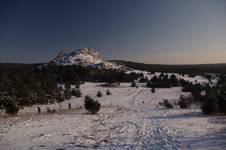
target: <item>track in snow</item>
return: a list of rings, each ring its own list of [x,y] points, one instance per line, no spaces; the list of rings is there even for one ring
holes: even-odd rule
[[[171,137],[168,135],[166,130],[161,126],[162,120],[156,118],[166,115],[169,110],[165,109],[166,110],[159,110],[147,109],[143,107],[140,105],[135,105],[134,107],[138,110],[149,115],[150,116],[144,119],[143,120],[143,125],[139,130],[134,142],[135,143],[134,146],[136,149],[155,149],[153,150],[160,149],[189,149],[191,148],[185,145],[184,145],[172,137]],[[134,104],[136,103],[134,102],[142,100],[139,98],[139,94],[143,96],[142,92],[150,93],[151,92],[146,89],[139,90],[139,93],[133,96],[135,97],[132,98],[132,104]],[[137,102],[136,104],[138,104],[141,102]],[[155,119],[151,118],[154,117]]]
[[[64,145],[68,148],[75,149],[138,149],[136,150],[144,149],[151,149],[155,150],[162,149],[191,149],[190,147],[185,145],[167,134],[167,132],[162,125],[163,120],[157,118],[166,115],[169,110],[165,109],[148,109],[147,106],[138,105],[138,101],[142,101],[141,97],[144,93],[142,92],[151,93],[148,89],[138,89],[136,92],[129,96],[128,100],[129,104],[129,108],[116,109],[115,112],[104,116],[100,115],[98,119],[93,121],[92,124],[88,130],[92,130],[92,134],[74,137],[75,143],[68,143]]]

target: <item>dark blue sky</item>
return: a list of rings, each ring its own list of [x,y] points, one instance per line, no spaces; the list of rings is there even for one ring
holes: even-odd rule
[[[187,64],[200,63],[215,63],[226,62],[226,0],[13,0],[0,0],[0,62],[16,62],[29,63],[44,62],[54,57],[62,48],[69,52],[81,47],[95,47],[101,54],[104,59],[120,59],[151,63]]]

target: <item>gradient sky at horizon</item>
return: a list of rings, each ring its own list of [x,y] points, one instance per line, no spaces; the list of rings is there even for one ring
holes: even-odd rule
[[[158,64],[190,64],[213,63],[226,63],[226,0],[0,0],[0,63],[9,62],[30,63],[45,62],[55,57],[60,50],[64,49],[69,52],[82,47],[94,47],[99,51],[104,59],[119,59],[149,63]]]

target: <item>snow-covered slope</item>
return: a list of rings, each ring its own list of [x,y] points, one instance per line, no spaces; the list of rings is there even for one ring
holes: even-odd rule
[[[178,99],[181,95],[186,93],[182,92],[180,87],[156,89],[156,93],[152,93],[150,88],[143,87],[135,88],[131,87],[129,83],[122,83],[117,87],[107,87],[100,86],[100,83],[86,83],[80,86],[82,93],[82,98],[72,98],[68,101],[61,103],[46,105],[40,105],[42,113],[37,115],[37,106],[30,107],[26,107],[20,110],[18,115],[14,117],[0,117],[0,149],[3,150],[54,150],[58,149],[73,150],[84,150],[88,149],[93,150],[147,150],[222,150],[226,149],[226,116],[207,116],[203,114],[198,106],[190,109],[169,109],[159,106],[159,102],[165,99],[174,100]],[[100,112],[96,115],[89,115],[83,107],[84,101],[84,97],[88,94],[96,100],[97,98],[101,104]],[[113,95],[103,94],[103,97],[96,97],[97,90],[105,93],[108,88]],[[46,113],[47,107],[58,110],[55,114]],[[72,109],[68,111],[68,102],[71,103]]]
[[[210,80],[210,81],[206,78],[205,77],[200,75],[196,75],[195,77],[189,77],[189,75],[185,74],[186,75],[181,75],[177,73],[165,73],[166,74],[169,76],[171,76],[173,74],[178,78],[176,79],[185,79],[183,80],[188,81],[194,84],[197,83],[204,84],[202,85],[209,84],[211,86],[213,86],[217,84],[218,80],[218,78],[216,77]],[[125,72],[128,73],[128,74],[132,72],[139,73],[141,73],[150,80],[151,79],[155,76],[159,77],[158,76],[162,73],[160,72],[155,72],[154,74],[150,74],[150,72],[146,71],[137,70],[133,69],[134,70],[129,70]]]
[[[59,52],[59,53],[56,58],[49,62],[48,64],[63,65],[75,65],[90,66],[96,68],[104,68],[109,69],[113,68],[115,69],[120,68],[120,66],[110,62],[104,61],[101,57],[99,53],[96,49],[92,48],[80,48],[68,54],[64,53],[64,51]]]

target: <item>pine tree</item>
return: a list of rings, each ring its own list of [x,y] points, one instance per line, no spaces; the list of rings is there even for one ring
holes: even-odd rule
[[[85,98],[84,102],[85,102],[84,106],[85,104],[85,109],[91,113],[91,114],[95,114],[100,110],[101,104],[97,101],[96,101],[89,96],[87,95]]]

